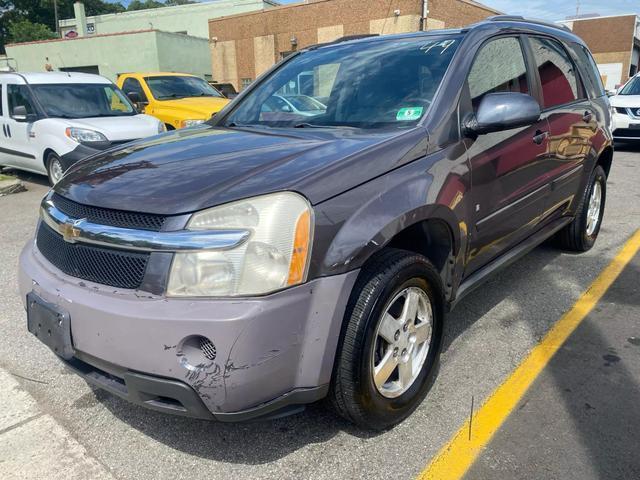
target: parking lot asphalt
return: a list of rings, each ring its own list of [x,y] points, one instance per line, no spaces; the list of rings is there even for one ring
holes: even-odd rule
[[[587,478],[640,479],[640,407],[640,284],[640,253],[634,258],[610,288],[596,307],[577,328],[552,359],[466,475],[467,479],[583,479]]]
[[[427,399],[411,417],[392,430],[377,435],[357,430],[317,405],[296,416],[269,422],[245,424],[221,424],[168,416],[133,406],[111,395],[90,388],[82,380],[64,370],[53,354],[26,331],[24,311],[17,293],[16,267],[19,251],[33,233],[39,201],[46,191],[43,179],[26,176],[28,192],[0,198],[0,268],[2,309],[0,313],[0,364],[38,401],[39,407],[67,429],[80,444],[117,479],[200,478],[295,478],[334,479],[357,478],[413,479],[467,419],[473,397],[477,406],[500,384],[607,265],[640,224],[640,147],[617,150],[609,180],[605,218],[596,247],[584,255],[574,255],[543,245],[471,294],[448,316],[439,375]],[[602,478],[598,468],[571,470],[571,453],[580,452],[574,462],[583,462],[594,444],[587,434],[592,432],[571,422],[570,406],[579,405],[581,392],[573,402],[554,381],[553,373],[543,373],[523,410],[552,421],[556,411],[559,430],[566,423],[571,441],[566,457],[556,453],[557,461],[548,460],[543,476],[537,468],[538,456],[545,454],[542,446],[529,453],[518,449],[508,437],[502,443],[491,443],[486,455],[469,472],[467,478],[513,478],[512,471],[504,470],[504,477],[493,467],[502,457],[530,463],[519,478],[554,478],[549,472],[557,468],[559,478]],[[638,290],[606,297],[621,313],[621,326],[604,333],[596,319],[592,322],[600,328],[598,339],[577,331],[571,341],[600,343],[592,348],[620,357],[623,350],[618,335],[637,336]],[[604,368],[574,360],[558,370],[565,370],[565,378],[588,379],[602,374]],[[528,441],[548,442],[557,451],[563,437],[552,435],[539,426]],[[637,384],[618,389],[610,386],[610,397],[638,394]],[[504,424],[504,435],[527,428],[514,416]],[[615,437],[620,422],[611,422],[608,434]],[[640,381],[637,375],[627,377],[631,383]],[[566,358],[563,350],[554,361]],[[493,439],[500,442],[503,429]],[[631,324],[637,331],[625,333]],[[599,410],[598,403],[584,400]]]

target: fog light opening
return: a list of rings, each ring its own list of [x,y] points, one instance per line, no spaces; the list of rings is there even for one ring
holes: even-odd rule
[[[179,345],[176,354],[178,358],[178,362],[184,367],[192,371],[197,371],[210,366],[217,356],[217,349],[214,343],[206,337],[198,335],[191,335],[183,339]]]

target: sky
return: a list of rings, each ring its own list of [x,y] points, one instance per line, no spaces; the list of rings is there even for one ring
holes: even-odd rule
[[[521,15],[529,17],[554,21],[563,19],[576,14],[576,7],[578,3],[580,14],[589,14],[612,15],[626,13],[640,14],[640,0],[478,0],[486,5],[508,14]],[[279,0],[282,4],[293,3],[300,0]],[[126,6],[131,0],[109,0],[119,2]]]

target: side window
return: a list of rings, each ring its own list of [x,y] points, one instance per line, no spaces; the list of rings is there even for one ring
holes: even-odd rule
[[[531,45],[538,70],[542,89],[544,108],[549,108],[574,101],[579,98],[578,81],[573,63],[562,45],[557,41],[545,38],[531,37]]]
[[[475,59],[468,78],[468,84],[474,112],[485,94],[500,92],[514,92],[528,94],[530,91],[523,52],[519,40],[514,37],[504,37],[490,41],[481,48]]]
[[[584,65],[584,71],[586,71],[595,92],[594,91],[596,97],[604,96],[606,93],[603,83],[601,74],[593,57],[587,48],[582,45],[577,45],[573,48],[579,59]]]
[[[126,94],[132,92],[137,93],[141,101],[148,101],[147,97],[138,80],[130,77],[125,80],[123,84],[122,91]]]
[[[5,97],[4,90],[4,85],[0,83],[0,117],[3,116],[4,100],[4,95]]]
[[[36,113],[32,103],[28,89],[26,85],[20,85],[11,84],[7,86],[8,107],[10,116],[13,116],[12,113],[16,107],[21,106],[25,107],[28,115]]]

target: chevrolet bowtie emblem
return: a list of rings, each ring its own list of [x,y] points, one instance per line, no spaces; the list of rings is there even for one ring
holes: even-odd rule
[[[80,237],[80,231],[79,227],[86,219],[80,219],[78,220],[69,220],[59,225],[58,229],[64,240],[69,243],[74,243],[76,238]]]

